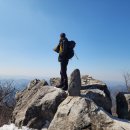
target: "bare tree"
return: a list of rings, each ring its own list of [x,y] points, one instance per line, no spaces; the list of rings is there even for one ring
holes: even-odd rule
[[[124,78],[126,87],[128,92],[130,92],[130,73],[126,72],[126,74],[125,72],[123,76]]]
[[[2,126],[4,124],[8,123],[11,118],[13,109],[14,109],[15,103],[15,97],[14,99],[15,92],[15,88],[14,81],[0,81],[0,126]]]

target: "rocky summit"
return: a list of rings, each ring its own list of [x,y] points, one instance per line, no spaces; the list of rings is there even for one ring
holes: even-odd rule
[[[48,130],[130,130],[130,121],[121,119],[111,116],[111,109],[112,105],[111,96],[106,84],[98,80],[96,80],[89,76],[81,76],[80,71],[77,69],[72,72],[69,82],[69,87],[68,91],[64,91],[58,88],[53,87],[59,83],[60,78],[52,78],[50,81],[51,86],[44,80],[40,80],[36,79],[30,82],[28,86],[23,91],[16,93],[16,104],[15,108],[13,112],[12,121],[17,127],[25,126],[37,130],[43,130],[41,129]],[[116,98],[121,102],[124,100],[121,95]],[[119,104],[118,107],[122,107]],[[123,105],[128,105],[127,103]]]

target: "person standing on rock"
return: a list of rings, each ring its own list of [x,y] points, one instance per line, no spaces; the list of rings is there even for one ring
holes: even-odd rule
[[[59,52],[58,62],[59,60],[61,68],[60,73],[61,77],[60,84],[55,87],[60,88],[62,89],[65,90],[69,89],[68,88],[68,83],[67,70],[67,66],[69,61],[68,56],[67,52],[68,54],[68,39],[66,38],[66,34],[65,33],[61,33],[60,36],[60,40],[58,46],[53,50],[56,51],[58,54]]]

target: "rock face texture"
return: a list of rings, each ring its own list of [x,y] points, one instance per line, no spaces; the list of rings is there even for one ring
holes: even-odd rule
[[[50,78],[50,84],[51,86],[55,86],[60,84],[60,78],[56,77],[58,78]]]
[[[18,127],[24,126],[28,126],[28,127],[37,129],[46,128],[48,127],[56,112],[59,105],[66,97],[67,96],[65,92],[59,89],[55,88],[51,86],[43,86],[47,84],[46,83],[44,80],[40,81],[41,80],[35,80],[31,81],[27,88],[21,92],[17,93],[16,98],[17,103],[15,108],[13,114],[12,122],[16,124],[16,126],[20,126]]]
[[[68,90],[69,96],[80,96],[81,84],[81,82],[80,71],[77,69],[73,71],[70,78],[70,81]]]
[[[69,96],[61,103],[54,118],[51,123],[48,129],[49,130],[124,130],[129,130],[130,126],[130,124],[125,122],[122,122],[116,119],[112,118],[112,116],[107,113],[102,109],[95,104],[92,100],[86,98],[76,97],[71,97]]]
[[[108,112],[111,113],[112,104],[112,100],[111,99],[109,90],[108,90],[106,85],[101,85],[103,84],[99,85],[100,84],[96,85],[97,84],[93,85],[90,85],[82,86],[81,95],[83,97],[89,98],[93,100],[97,105],[101,107]]]
[[[83,82],[83,81],[87,81],[87,79],[88,81],[87,76],[83,76],[82,78],[82,85],[81,90],[90,89],[98,89],[102,91],[110,98],[111,96],[110,95],[110,91],[108,89],[106,84],[101,81],[93,79],[94,78],[90,79],[89,78],[89,82]],[[85,79],[86,77],[86,80]]]
[[[81,96],[84,97],[92,99],[97,105],[103,108],[103,109],[111,114],[112,102],[110,92],[107,87],[106,84],[99,80],[94,79],[91,77],[87,75],[83,76],[82,75],[82,79],[81,82],[82,80],[81,92]]]
[[[117,109],[117,113],[119,118],[126,119],[130,120],[130,92],[121,92],[117,94],[116,99]]]
[[[81,78],[81,83],[83,86],[86,85],[99,85],[97,84],[101,85],[105,85],[106,84],[102,82],[102,81],[94,79],[94,78],[88,75],[83,75]]]
[[[97,105],[101,107],[108,112],[111,113],[112,102],[111,101],[108,97],[103,91],[96,89],[90,89],[82,91],[83,98],[84,97],[89,98],[93,100]]]
[[[42,80],[40,81],[39,79],[35,79],[33,80],[28,84],[27,88],[30,89],[39,83],[39,85],[44,86],[49,84],[44,80]]]

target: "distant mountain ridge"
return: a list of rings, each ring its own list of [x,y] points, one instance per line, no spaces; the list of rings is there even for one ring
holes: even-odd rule
[[[52,77],[36,77],[22,76],[1,76],[0,74],[0,81],[14,81],[14,86],[15,84],[16,89],[20,89],[21,90],[25,88],[30,81],[36,78],[39,79],[45,79],[50,85],[50,78]],[[126,90],[125,85],[126,84],[122,81],[115,81],[103,80],[104,83],[106,83],[109,89],[115,90],[119,89],[117,90],[124,90],[125,91]]]

